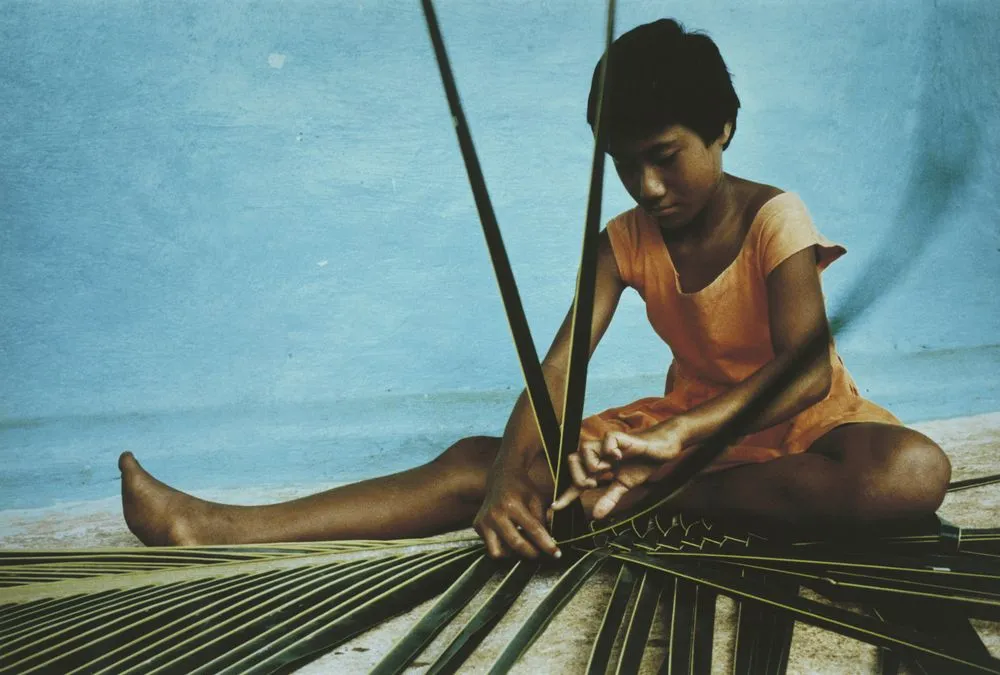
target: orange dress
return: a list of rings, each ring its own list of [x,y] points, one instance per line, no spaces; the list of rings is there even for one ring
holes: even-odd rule
[[[803,202],[794,193],[783,193],[766,202],[755,216],[738,255],[730,265],[706,287],[694,293],[683,292],[669,253],[654,219],[637,207],[612,219],[607,228],[621,278],[644,298],[648,318],[655,331],[669,346],[674,357],[667,373],[665,396],[642,399],[585,419],[581,431],[581,439],[601,439],[608,431],[638,432],[692,408],[736,386],[774,358],[769,328],[766,277],[777,265],[795,253],[815,245],[820,271],[846,252],[845,248],[826,239],[817,231]],[[889,412],[862,397],[835,349],[831,344],[832,385],[828,396],[783,423],[743,437],[719,457],[707,470],[717,470],[751,462],[759,462],[806,451],[812,443],[832,428],[848,422],[901,422]]]

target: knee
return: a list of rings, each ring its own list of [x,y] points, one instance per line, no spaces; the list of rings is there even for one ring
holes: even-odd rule
[[[906,456],[902,459],[906,463],[908,474],[918,488],[914,490],[924,509],[930,513],[936,511],[943,501],[951,478],[951,466],[950,461],[942,449],[935,443],[929,439],[924,438],[919,442],[906,449]]]
[[[500,445],[500,439],[495,437],[481,436],[474,436],[461,439],[441,453],[432,463],[442,469],[444,478],[451,485],[451,491],[465,501],[480,503],[485,495],[486,481]]]
[[[461,439],[449,447],[433,460],[436,463],[444,464],[456,469],[462,468],[471,469],[487,469],[492,465],[499,447],[500,439],[495,437],[483,436],[472,436]]]
[[[864,487],[860,496],[874,507],[875,515],[892,518],[909,518],[925,516],[934,513],[942,503],[951,477],[951,467],[949,459],[940,447],[928,438],[915,434],[913,438],[889,452],[872,472],[868,479],[862,482]]]

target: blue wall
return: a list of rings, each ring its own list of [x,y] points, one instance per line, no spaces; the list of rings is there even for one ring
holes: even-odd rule
[[[427,459],[458,432],[498,432],[521,380],[417,1],[255,3],[6,2],[0,8],[0,358],[0,450],[8,468],[0,477],[0,507],[114,493],[114,456],[127,444],[169,479],[209,485],[311,478],[337,481]],[[690,27],[706,29],[721,45],[743,103],[736,139],[724,158],[728,171],[801,193],[822,230],[851,251],[824,276],[830,308],[836,311],[879,249],[877,272],[901,272],[896,284],[875,281],[878,301],[838,342],[865,389],[915,419],[996,409],[1000,322],[1000,133],[995,122],[1000,105],[1000,5],[994,1],[842,1],[821,3],[674,2],[669,8]],[[445,38],[536,342],[542,353],[569,304],[578,256],[591,149],[583,106],[603,32],[603,7],[589,1],[480,3],[454,0],[437,5]],[[670,355],[647,327],[638,298],[630,294],[592,364],[591,409],[658,391]],[[663,2],[620,2],[620,30],[660,16]],[[614,177],[608,176],[604,218],[631,205]]]

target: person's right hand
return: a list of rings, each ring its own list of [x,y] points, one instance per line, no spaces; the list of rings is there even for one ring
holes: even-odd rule
[[[544,524],[547,503],[526,474],[498,466],[491,472],[487,487],[487,495],[474,521],[474,528],[483,540],[490,556],[494,558],[505,557],[512,551],[525,558],[533,559],[538,557],[540,550],[558,559],[562,554]]]
[[[600,493],[591,513],[595,519],[601,519],[609,515],[626,493],[647,482],[659,480],[669,468],[665,463],[676,458],[688,443],[683,426],[677,417],[645,430],[632,434],[619,431],[608,432],[602,441],[583,441],[577,451],[568,457],[568,465],[573,484],[551,505],[554,511],[561,510],[580,497],[585,490],[592,489]]]

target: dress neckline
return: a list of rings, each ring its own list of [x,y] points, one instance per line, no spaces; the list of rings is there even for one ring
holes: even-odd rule
[[[784,196],[795,194],[788,192],[782,192],[766,200],[758,209],[754,216],[737,253],[725,268],[716,275],[708,284],[697,290],[688,292],[683,290],[679,273],[674,263],[668,247],[654,219],[641,212],[651,223],[656,233],[656,239],[663,252],[673,274],[675,290],[680,296],[693,297],[700,295],[721,284],[721,279],[727,276],[745,254],[748,248],[748,243],[762,215],[772,203]]]

